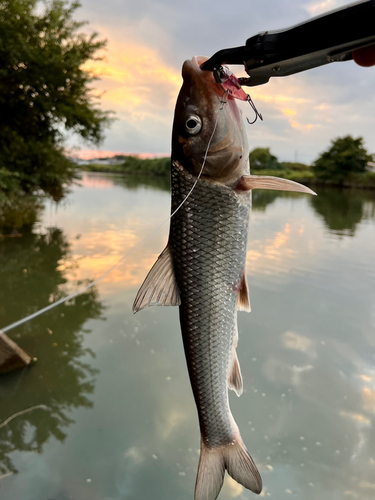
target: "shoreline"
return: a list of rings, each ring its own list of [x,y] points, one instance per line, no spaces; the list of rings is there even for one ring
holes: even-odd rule
[[[253,175],[269,175],[283,178],[311,186],[330,187],[335,188],[356,189],[375,190],[375,172],[367,172],[363,174],[356,174],[342,183],[322,180],[314,178],[312,171],[270,170],[257,170]],[[122,174],[128,176],[149,176],[159,178],[165,178],[169,177],[169,171],[163,172],[157,172],[150,170],[144,170],[140,171],[134,170],[125,170],[122,165],[92,165],[79,167],[79,170],[84,172],[105,173]]]

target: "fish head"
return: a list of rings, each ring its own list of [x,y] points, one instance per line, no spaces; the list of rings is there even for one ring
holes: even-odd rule
[[[201,169],[206,155],[206,159],[202,173],[202,178],[213,182],[217,182],[228,185],[234,184],[243,174],[249,174],[249,149],[247,137],[241,113],[234,98],[226,94],[221,85],[215,81],[213,72],[200,69],[200,65],[208,58],[202,57],[195,57],[184,62],[182,70],[183,83],[176,104],[172,137],[172,160],[177,161],[188,171],[197,177]]]

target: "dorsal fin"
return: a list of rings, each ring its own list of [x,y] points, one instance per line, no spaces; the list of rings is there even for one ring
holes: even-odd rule
[[[180,296],[175,277],[171,255],[168,244],[149,272],[138,292],[133,305],[133,312],[135,313],[144,308],[155,305],[172,306],[181,304]]]
[[[247,281],[246,274],[244,271],[238,288],[238,295],[237,310],[242,311],[250,312],[251,310],[249,294],[248,286]]]

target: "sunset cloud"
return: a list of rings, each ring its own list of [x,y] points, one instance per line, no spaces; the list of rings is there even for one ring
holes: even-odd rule
[[[182,81],[180,73],[173,68],[168,67],[156,51],[149,47],[111,41],[110,51],[105,60],[87,64],[87,68],[102,79],[100,86],[108,89],[103,98],[103,102],[116,105],[128,110],[142,107],[146,104],[152,108],[156,108],[162,104],[155,99],[155,88],[162,89],[163,99],[163,104],[168,103],[169,107],[173,108],[175,96],[178,91]]]
[[[306,7],[307,12],[312,16],[316,16],[328,11],[338,8],[349,3],[345,0],[322,0],[324,1],[313,2],[308,4]]]
[[[284,109],[283,110],[283,114],[286,116],[292,116],[296,115],[296,110],[288,108]]]
[[[169,154],[174,108],[181,81],[181,68],[184,60],[198,54],[211,55],[219,49],[244,44],[246,39],[262,30],[281,29],[301,22],[313,16],[348,3],[342,0],[303,1],[292,0],[291,2],[271,0],[266,4],[255,1],[239,0],[235,9],[226,8],[226,4],[210,1],[203,3],[176,3],[171,0],[151,2],[145,0],[116,2],[109,0],[105,3],[95,0],[83,0],[80,18],[89,20],[91,28],[108,40],[104,61],[86,65],[102,78],[95,83],[96,93],[104,92],[101,101],[102,109],[111,109],[116,112],[116,120],[108,131],[102,147],[103,151],[161,154]],[[282,161],[292,161],[298,144],[298,160],[310,164],[334,137],[350,134],[364,137],[366,146],[371,152],[375,151],[375,92],[375,68],[360,68],[352,62],[330,64],[304,73],[282,78],[272,78],[268,84],[257,87],[246,88],[265,119],[246,128],[251,147],[271,147],[274,154]],[[245,103],[239,103],[244,115],[252,118],[249,106]],[[245,74],[242,66],[232,66],[232,70],[240,77]],[[72,138],[68,146],[77,145]],[[88,145],[77,143],[86,150]]]

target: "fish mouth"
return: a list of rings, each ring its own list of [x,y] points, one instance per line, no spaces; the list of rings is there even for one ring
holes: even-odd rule
[[[191,59],[199,66],[199,69],[201,69],[200,67],[203,63],[207,61],[209,59],[205,56],[195,56]]]
[[[200,66],[210,58],[203,56],[193,56],[192,59],[185,61],[182,72],[182,74],[184,81],[193,81],[195,85],[201,89],[205,87],[208,92],[212,91],[221,97],[223,93],[223,89],[220,84],[216,82],[212,71],[208,71],[202,70]]]

